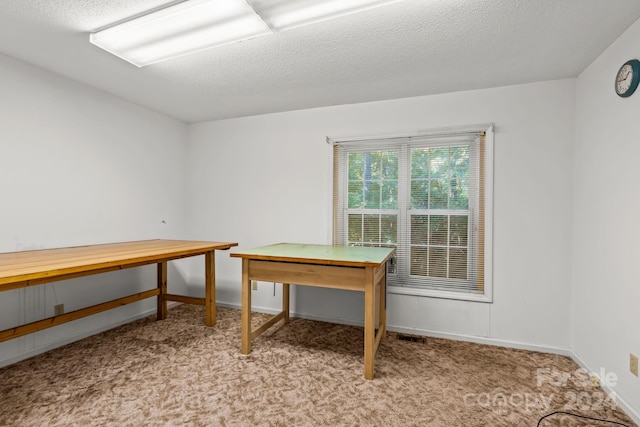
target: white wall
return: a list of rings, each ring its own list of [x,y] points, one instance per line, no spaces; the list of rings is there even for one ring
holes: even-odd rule
[[[632,406],[636,420],[640,420],[640,380],[629,372],[629,352],[640,356],[640,286],[638,267],[640,260],[640,193],[638,189],[640,178],[640,91],[628,99],[621,99],[614,92],[614,77],[620,66],[629,59],[640,58],[640,20],[629,29],[580,75],[577,82],[574,225],[572,309],[572,348],[576,355],[592,370],[604,369],[617,375],[619,380],[613,390]]]
[[[453,337],[461,335],[469,339],[566,352],[569,347],[570,266],[572,201],[571,192],[575,99],[575,79],[527,85],[290,112],[191,125],[189,130],[188,171],[189,234],[195,238],[238,241],[241,249],[279,242],[331,243],[331,148],[325,141],[327,136],[335,137],[380,134],[495,122],[494,302],[490,304],[396,295],[389,295],[389,328]],[[362,323],[363,296],[356,293],[299,286],[293,293],[293,308],[299,316],[353,323]],[[217,294],[219,302],[239,306],[241,262],[222,253],[217,264]],[[254,296],[254,307],[269,311],[279,308],[279,287],[274,298],[272,284],[262,284]]]
[[[187,126],[180,122],[10,58],[0,54],[0,252],[156,238],[182,238],[185,224],[186,148]],[[53,315],[54,304],[63,303],[67,311],[126,295],[137,289],[143,290],[155,286],[155,268],[151,266],[0,293],[0,330]],[[155,309],[155,300],[151,299],[0,344],[0,365],[10,362]],[[170,269],[170,282],[184,287],[183,273],[175,266]]]

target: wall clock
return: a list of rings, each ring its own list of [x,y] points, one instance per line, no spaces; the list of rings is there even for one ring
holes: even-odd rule
[[[623,64],[616,75],[615,88],[616,93],[621,97],[628,97],[632,95],[637,88],[640,81],[640,61],[636,59],[632,59]]]

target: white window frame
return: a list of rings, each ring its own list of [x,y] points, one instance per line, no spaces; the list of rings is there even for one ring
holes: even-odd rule
[[[400,286],[389,284],[387,289],[389,293],[405,295],[492,303],[493,299],[492,258],[493,238],[493,189],[494,139],[493,124],[478,125],[450,128],[443,128],[417,132],[391,135],[349,138],[327,138],[327,142],[333,145],[343,143],[348,143],[352,145],[362,142],[363,148],[350,148],[349,151],[370,151],[375,144],[375,149],[398,149],[402,144],[401,140],[413,137],[434,137],[449,137],[466,133],[485,132],[484,149],[484,188],[485,192],[484,209],[484,286],[482,292],[473,292],[453,291],[441,289],[414,287],[409,283]],[[348,213],[343,204],[345,197],[338,197],[334,194],[338,214],[334,213],[333,222],[346,223]],[[409,172],[408,167],[403,172],[399,170],[398,187],[402,185],[408,186]],[[342,165],[341,170],[337,171],[340,183],[347,184],[345,176],[348,172],[348,165]],[[416,211],[408,209],[399,209],[399,215],[406,215],[398,222],[406,224],[410,212]],[[409,247],[407,242],[400,241],[405,233],[398,233],[398,246],[403,245]],[[347,188],[338,188],[334,182],[334,190],[347,195]],[[406,199],[402,200],[399,195],[398,206],[408,206]],[[411,280],[407,265],[397,265],[399,271],[401,267],[407,270],[407,278]],[[372,213],[386,213],[378,210],[367,210]],[[344,242],[333,242],[340,245]],[[472,218],[472,223],[478,219]],[[334,224],[334,231],[338,224]],[[445,214],[453,211],[444,211]],[[399,151],[399,163],[401,154]],[[409,159],[403,159],[408,163]]]

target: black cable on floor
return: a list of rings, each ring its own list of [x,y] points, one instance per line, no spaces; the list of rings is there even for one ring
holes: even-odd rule
[[[562,414],[589,420],[599,421],[612,424],[619,425],[625,427],[629,427],[628,425],[620,423],[620,422],[602,419],[595,418],[567,412],[563,411],[557,411],[552,413],[551,413],[544,416],[538,421],[537,427],[539,427],[541,422],[546,418],[558,414]]]

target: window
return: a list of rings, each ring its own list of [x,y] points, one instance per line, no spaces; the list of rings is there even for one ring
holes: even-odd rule
[[[436,131],[417,135],[357,140],[331,140],[334,144],[334,243],[347,245],[395,247],[397,253],[387,267],[389,292],[491,302],[491,232],[487,233],[491,225],[492,129],[483,128]]]

